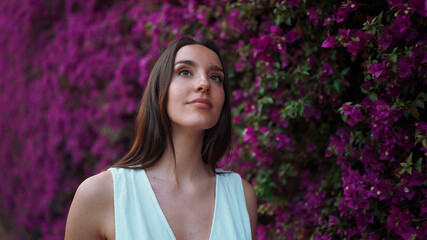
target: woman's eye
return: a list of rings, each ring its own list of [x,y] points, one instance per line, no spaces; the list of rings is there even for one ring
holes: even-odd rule
[[[210,78],[215,81],[218,82],[222,82],[222,80],[220,76],[216,75],[212,75]]]
[[[187,70],[183,69],[184,70],[181,70],[177,73],[181,76],[190,76],[191,74],[191,72]]]

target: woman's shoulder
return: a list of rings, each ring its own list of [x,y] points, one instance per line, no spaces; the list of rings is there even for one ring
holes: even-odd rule
[[[233,179],[233,181],[237,181],[239,182],[241,181],[245,196],[246,200],[250,200],[250,204],[252,205],[256,204],[256,194],[254,189],[252,185],[245,179],[240,176],[241,175],[237,173],[229,170],[217,169],[216,170],[217,176],[221,176],[221,177]]]
[[[92,176],[83,181],[79,186],[75,194],[70,210],[67,221],[66,234],[72,239],[76,239],[78,234],[89,234],[86,236],[91,236],[95,237],[100,235],[104,235],[103,233],[105,226],[111,225],[110,220],[113,213],[113,181],[111,171],[108,170]]]
[[[221,173],[217,175],[231,176],[237,180],[242,182],[242,185],[246,204],[247,210],[249,215],[251,228],[252,236],[254,239],[257,222],[257,198],[256,193],[253,187],[246,179],[242,178],[239,174],[232,171],[217,169],[217,173]]]
[[[89,177],[81,183],[76,192],[75,198],[77,197],[89,201],[96,200],[99,202],[100,198],[104,199],[113,193],[113,180],[111,170],[107,170]]]

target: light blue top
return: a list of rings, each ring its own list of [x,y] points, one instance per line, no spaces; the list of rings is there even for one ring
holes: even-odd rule
[[[111,168],[114,184],[114,198],[115,232],[116,240],[129,239],[148,240],[176,240],[171,228],[166,219],[157,200],[148,178],[144,170],[138,170],[119,168]],[[215,207],[209,240],[222,240],[226,239],[235,240],[241,240],[251,239],[251,233],[249,215],[247,210],[241,177],[237,173],[229,172],[216,175],[216,182]]]

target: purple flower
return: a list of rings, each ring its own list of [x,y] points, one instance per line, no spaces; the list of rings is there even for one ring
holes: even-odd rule
[[[351,40],[351,29],[339,29],[338,31],[338,35],[340,36],[342,41],[345,42],[350,42]]]
[[[279,127],[283,129],[286,129],[288,127],[289,121],[288,119],[285,119],[281,117],[281,110],[276,108],[275,108],[271,110],[268,115],[271,120]]]
[[[420,135],[426,135],[427,133],[427,123],[425,122],[418,122],[414,125],[418,128],[417,129],[416,133]]]
[[[322,65],[322,76],[328,76],[332,74],[333,74],[333,72],[332,68],[330,64],[326,62],[323,62]]]
[[[321,117],[321,113],[319,109],[314,108],[310,106],[305,106],[304,109],[304,117],[308,117],[306,118],[312,117],[316,119],[316,120],[320,120]]]
[[[250,126],[245,129],[244,128],[242,135],[243,133],[243,141],[247,142],[254,143],[258,141],[258,139],[252,126]]]
[[[404,1],[405,0],[387,0],[388,4],[392,7],[390,8],[393,8],[397,6],[403,5]]]
[[[400,38],[400,34],[398,32],[396,28],[386,27],[385,27],[381,29],[381,36],[378,40],[378,44],[380,48],[384,50],[388,49],[391,45],[395,45],[391,43],[394,43],[395,39],[399,39]]]
[[[427,218],[427,199],[424,199],[420,201],[420,208],[421,208],[420,212],[420,216],[424,218]]]
[[[322,26],[324,27],[330,24],[334,21],[335,21],[335,16],[327,14],[324,14],[324,18]]]
[[[367,73],[372,74],[377,79],[383,81],[387,80],[389,76],[388,71],[387,65],[386,61],[382,61],[381,63],[370,63],[369,65],[369,69],[367,72]]]
[[[299,4],[300,0],[285,0],[286,3],[291,6],[298,8],[299,6]]]
[[[291,144],[291,139],[287,136],[284,134],[279,133],[275,133],[274,136],[274,140],[276,144],[276,149],[281,149],[282,147],[286,150],[289,151],[293,151],[294,149],[292,145]]]
[[[397,62],[397,67],[399,71],[398,74],[399,78],[407,78],[414,74],[415,65],[414,64],[414,60],[410,57],[400,57]]]
[[[427,16],[427,4],[425,0],[409,0],[408,3],[408,4],[411,9],[415,9],[415,11],[423,17],[426,18]]]
[[[364,32],[358,29],[353,30],[353,31],[349,29],[339,29],[338,32],[341,38],[340,42],[342,42],[343,46],[347,48],[347,51],[351,53],[353,56],[355,55],[363,49],[367,41],[370,41],[373,37],[373,35],[368,33],[364,33]]]
[[[355,2],[353,1],[347,1],[347,2],[340,6],[335,14],[336,16],[336,21],[337,23],[341,23],[342,22],[348,18],[349,13],[357,10],[357,6]]]
[[[293,29],[291,30],[284,35],[285,38],[287,43],[291,43],[290,44],[301,38],[301,35],[296,32],[295,29]]]
[[[326,151],[325,157],[330,157],[333,151],[339,154],[343,154],[345,153],[347,149],[347,145],[350,139],[350,133],[346,130],[342,128],[341,128],[337,130],[336,135],[337,136],[330,136],[330,139],[329,144]]]
[[[411,40],[417,39],[420,35],[417,31],[413,30],[411,30],[405,37],[405,41],[408,42],[413,41]]]
[[[312,23],[315,27],[317,27],[321,24],[320,23],[322,17],[320,13],[319,12],[321,8],[318,6],[319,7],[311,8],[307,9],[308,21]]]
[[[410,225],[410,221],[415,217],[406,209],[403,211],[399,208],[392,205],[390,211],[389,209],[389,214],[391,214],[387,217],[387,221],[386,228],[390,231],[392,231],[406,240],[409,240],[414,233],[416,233],[416,229],[411,226]]]
[[[269,239],[267,235],[267,231],[268,231],[266,227],[263,225],[259,225],[257,228],[256,232],[259,240],[267,240]]]
[[[330,36],[329,31],[327,33],[327,37],[325,41],[322,43],[322,47],[325,48],[332,48],[336,46],[337,44],[336,37],[334,36]]]
[[[278,40],[274,46],[274,50],[284,55],[285,53],[286,55],[286,47],[287,47],[286,43],[282,40]]]
[[[348,104],[344,104],[342,107],[343,107],[343,114],[344,116],[348,116],[347,122],[350,126],[354,126],[355,125],[363,120],[363,116],[360,110],[360,108],[353,105]]]
[[[374,118],[374,120],[381,120],[385,119],[389,116],[390,112],[390,106],[385,103],[385,102],[381,100],[378,100],[374,102],[373,111],[372,109],[371,114]]]
[[[235,63],[235,68],[236,72],[240,72],[244,69],[245,65],[245,61],[243,60],[239,60],[239,61]]]
[[[328,227],[330,227],[336,225],[338,222],[338,217],[337,217],[333,215],[329,215],[328,218],[329,218],[329,222]]]
[[[406,15],[399,15],[394,19],[392,21],[398,29],[400,34],[401,34],[407,30],[412,24],[408,16]]]
[[[272,36],[263,34],[262,34],[257,38],[254,37],[250,39],[249,43],[253,46],[252,49],[255,52],[263,52],[270,48],[270,46],[273,41],[273,40]]]

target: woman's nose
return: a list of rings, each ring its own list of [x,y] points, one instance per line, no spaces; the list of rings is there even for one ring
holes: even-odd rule
[[[210,92],[210,84],[208,80],[206,75],[203,74],[202,76],[197,79],[197,81],[195,85],[195,91],[198,92],[203,92],[209,94]]]

